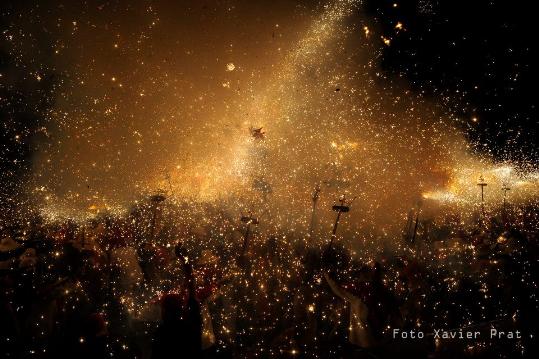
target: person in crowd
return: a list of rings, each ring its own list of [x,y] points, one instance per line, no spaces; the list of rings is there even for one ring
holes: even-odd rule
[[[201,311],[201,305],[197,299],[194,274],[192,266],[183,248],[179,244],[175,249],[176,255],[181,261],[186,280],[185,291],[178,293],[169,293],[163,296],[161,304],[162,321],[154,335],[153,341],[152,354],[152,359],[171,358],[170,353],[178,352],[177,347],[182,348],[177,357],[194,358],[201,357],[203,352],[202,347],[203,321]]]
[[[334,294],[349,303],[350,308],[349,327],[349,333],[348,338],[351,345],[361,348],[368,348],[373,346],[376,344],[372,329],[368,321],[369,313],[369,309],[362,299],[363,294],[360,288],[354,292],[350,290],[346,290],[334,281],[327,272],[324,272],[324,277]]]

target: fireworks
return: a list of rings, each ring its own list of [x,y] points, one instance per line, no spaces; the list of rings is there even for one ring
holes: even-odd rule
[[[395,35],[383,34],[364,18],[349,19],[362,8],[357,1],[342,0],[329,3],[315,19],[305,18],[292,34],[287,21],[267,25],[273,35],[251,55],[236,49],[233,42],[224,41],[224,50],[215,52],[215,66],[207,63],[208,55],[195,45],[177,46],[157,38],[170,29],[165,11],[153,8],[146,13],[138,40],[133,44],[120,30],[110,38],[111,47],[119,50],[107,64],[98,53],[78,68],[66,68],[78,82],[65,82],[62,87],[66,96],[49,114],[45,129],[61,140],[54,145],[47,141],[38,141],[32,178],[27,187],[46,189],[34,195],[35,203],[47,217],[86,218],[96,213],[95,206],[111,211],[125,210],[142,195],[167,186],[179,202],[188,199],[207,202],[233,201],[236,208],[256,203],[260,192],[252,189],[253,181],[263,181],[272,187],[272,193],[265,196],[268,206],[276,209],[267,214],[277,223],[279,218],[291,219],[297,225],[304,220],[304,211],[288,211],[288,197],[305,198],[315,183],[327,183],[328,198],[347,191],[363,198],[358,211],[370,227],[360,224],[358,229],[370,231],[380,228],[398,231],[402,223],[394,218],[401,218],[411,203],[424,193],[445,191],[461,204],[474,202],[461,173],[468,165],[478,172],[487,172],[492,165],[467,153],[467,143],[452,125],[452,114],[434,110],[435,105],[413,95],[403,86],[387,86],[379,81],[377,36],[387,45],[405,27],[400,20],[394,24]],[[171,53],[183,67],[193,69],[192,76],[180,80],[170,66],[145,58],[149,43],[160,53]],[[79,19],[67,25],[80,36],[88,36],[85,21]],[[514,201],[532,198],[534,190],[528,188],[517,191],[515,182]],[[358,43],[355,36],[361,28],[367,37]],[[24,51],[26,44],[23,40],[13,51]],[[218,33],[215,29],[213,44],[218,48]],[[330,215],[328,211],[318,214],[326,221]],[[261,53],[268,61],[254,61]],[[63,42],[63,52],[71,51],[68,44]],[[250,141],[248,128],[252,138],[265,141]],[[271,63],[271,71],[264,70]]]
[[[454,328],[493,319],[519,316],[490,276],[503,276],[503,265],[517,272],[533,286],[520,237],[535,238],[539,181],[536,165],[524,156],[521,161],[502,160],[469,136],[488,124],[490,114],[474,109],[463,93],[483,89],[483,83],[450,95],[443,87],[429,94],[399,70],[392,74],[384,61],[386,54],[400,54],[402,43],[410,40],[417,22],[408,20],[399,3],[386,3],[387,27],[358,0],[335,0],[316,4],[282,1],[272,6],[250,2],[220,2],[202,5],[195,1],[127,5],[108,3],[80,10],[76,4],[30,6],[27,16],[19,16],[16,6],[5,11],[11,18],[0,31],[9,59],[24,75],[20,81],[0,63],[0,84],[14,93],[10,97],[0,93],[0,104],[8,108],[5,118],[12,119],[19,103],[33,103],[32,111],[20,104],[19,113],[36,112],[40,119],[21,128],[6,123],[7,152],[27,146],[22,158],[10,159],[3,180],[11,192],[1,200],[15,211],[6,212],[6,249],[24,250],[13,263],[25,270],[42,265],[45,285],[55,287],[70,308],[107,314],[111,324],[132,321],[149,333],[159,320],[159,303],[171,293],[182,299],[186,288],[194,292],[213,328],[204,328],[208,341],[257,357],[316,357],[327,344],[335,357],[349,329],[344,303],[331,296],[324,274],[362,300],[382,286],[401,299],[409,328],[431,330],[454,319]],[[421,0],[417,11],[424,16],[436,14],[436,4]],[[477,293],[478,302],[468,306],[460,293]],[[465,349],[472,354],[486,349],[482,342]],[[34,243],[48,243],[48,250],[24,247]],[[23,99],[24,88],[36,89],[28,99]],[[76,341],[87,346],[88,338],[80,335]],[[134,347],[129,343],[120,342],[123,351]],[[352,208],[346,198],[357,198]],[[380,333],[391,333],[385,323]],[[436,338],[436,351],[444,345]]]

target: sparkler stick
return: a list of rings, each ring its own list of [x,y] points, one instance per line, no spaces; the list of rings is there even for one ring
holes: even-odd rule
[[[189,293],[193,294],[195,290],[194,287],[194,283],[193,268],[188,256],[181,244],[182,243],[178,243],[175,248],[175,253],[181,264],[182,264],[183,270],[186,276]]]
[[[350,206],[355,199],[357,197],[354,197],[346,206],[346,198],[344,193],[339,199],[340,205],[336,205],[332,206],[332,210],[337,212],[337,216],[334,224],[331,237],[330,242],[322,257],[324,257],[331,249],[333,245],[333,243],[336,237],[336,234],[341,215],[343,213],[349,212],[350,208]]]
[[[415,243],[419,221],[419,216],[421,209],[421,201],[419,201],[418,204],[417,212],[415,222],[413,235],[411,241],[412,244]]]
[[[506,202],[507,192],[511,190],[507,183],[503,183],[501,188],[504,193],[503,202],[503,216],[504,224],[507,225],[507,209],[506,207],[507,201]]]
[[[248,248],[249,243],[250,227],[251,223],[255,225],[259,224],[259,220],[255,217],[253,217],[251,211],[248,216],[243,216],[240,218],[241,222],[246,223],[246,229],[244,235],[244,240],[240,257],[244,257],[245,254]]]
[[[321,190],[320,185],[316,185],[316,186],[312,195],[312,199],[313,203],[311,220],[309,228],[309,238],[312,238],[313,236],[314,227],[316,214],[316,206],[319,198],[320,190]]]
[[[153,241],[155,234],[155,230],[157,214],[157,208],[159,204],[159,203],[163,202],[166,198],[164,195],[159,192],[156,194],[151,196],[150,199],[152,206],[152,217],[150,227],[150,239]]]
[[[481,210],[483,218],[485,216],[484,199],[484,187],[488,185],[487,184],[484,179],[483,175],[482,174],[479,178],[479,182],[477,184],[481,189]]]
[[[414,229],[413,235],[411,239],[411,242],[412,244],[416,242],[415,241],[417,233],[418,226],[419,220],[419,209],[416,215]]]
[[[166,178],[169,188],[170,193],[172,196],[173,192],[173,188],[172,186],[170,173],[167,172],[165,175],[165,180]]]
[[[403,237],[405,242],[408,243],[410,239],[410,235],[413,221],[413,208],[409,211],[406,224],[405,229],[403,233]]]
[[[422,200],[418,200],[415,206],[412,207],[409,212],[405,229],[403,236],[405,243],[410,244],[414,244],[415,240],[419,223],[419,216],[422,204]],[[415,216],[415,221],[414,219]]]

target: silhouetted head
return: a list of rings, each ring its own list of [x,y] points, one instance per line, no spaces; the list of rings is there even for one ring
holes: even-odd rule
[[[177,320],[181,317],[183,304],[183,299],[181,295],[176,293],[166,294],[162,299],[161,304],[161,310],[162,320],[165,321]]]
[[[83,332],[85,336],[91,337],[95,337],[100,336],[106,334],[107,330],[107,326],[106,321],[102,313],[93,313],[88,316],[84,324]]]

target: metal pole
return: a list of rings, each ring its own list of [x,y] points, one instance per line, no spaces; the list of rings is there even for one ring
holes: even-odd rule
[[[507,184],[504,183],[502,187],[502,191],[504,192],[503,203],[503,217],[504,225],[507,225],[507,206],[506,208],[507,203],[506,199],[507,195],[507,192],[512,189],[510,188],[509,188]]]
[[[419,210],[418,210],[415,221],[415,223],[413,235],[411,242],[412,243],[414,243],[416,238],[418,226],[419,212]]]
[[[316,207],[318,199],[319,199],[320,187],[321,186],[317,185],[313,193],[312,197],[313,203],[311,220],[309,230],[309,237],[312,238],[313,236],[316,212]]]
[[[342,211],[339,211],[337,215],[336,220],[333,227],[332,234],[329,245],[328,250],[328,251],[331,249],[333,242],[336,237],[336,233],[338,225]]]
[[[483,218],[485,216],[484,197],[484,187],[488,185],[487,184],[485,181],[483,176],[481,175],[479,179],[478,186],[482,187],[481,188],[481,210]]]
[[[251,224],[255,224],[255,225],[259,223],[258,219],[252,216],[252,213],[250,213],[249,216],[242,216],[240,220],[245,223],[246,223],[246,230],[244,236],[244,240],[240,257],[244,256],[248,248],[249,243],[250,227]]]
[[[326,253],[330,251],[332,247],[335,237],[336,239],[336,234],[341,214],[344,212],[348,212],[350,209],[350,207],[345,205],[346,201],[345,195],[343,195],[339,201],[341,205],[335,205],[331,208],[338,213],[334,224],[330,241],[329,245],[325,252]],[[348,204],[351,204],[355,199],[354,197],[354,199]]]
[[[155,229],[157,218],[157,208],[159,204],[159,203],[163,202],[166,198],[165,196],[159,193],[150,197],[150,201],[152,205],[152,216],[150,224],[150,238],[153,242],[155,235]]]
[[[152,203],[152,216],[150,226],[150,240],[153,241],[154,237],[155,228],[157,212],[157,207],[156,203]]]
[[[244,241],[242,249],[242,253],[245,253],[248,247],[248,242],[250,231],[250,222],[248,222],[246,228],[246,230],[244,234]]]

